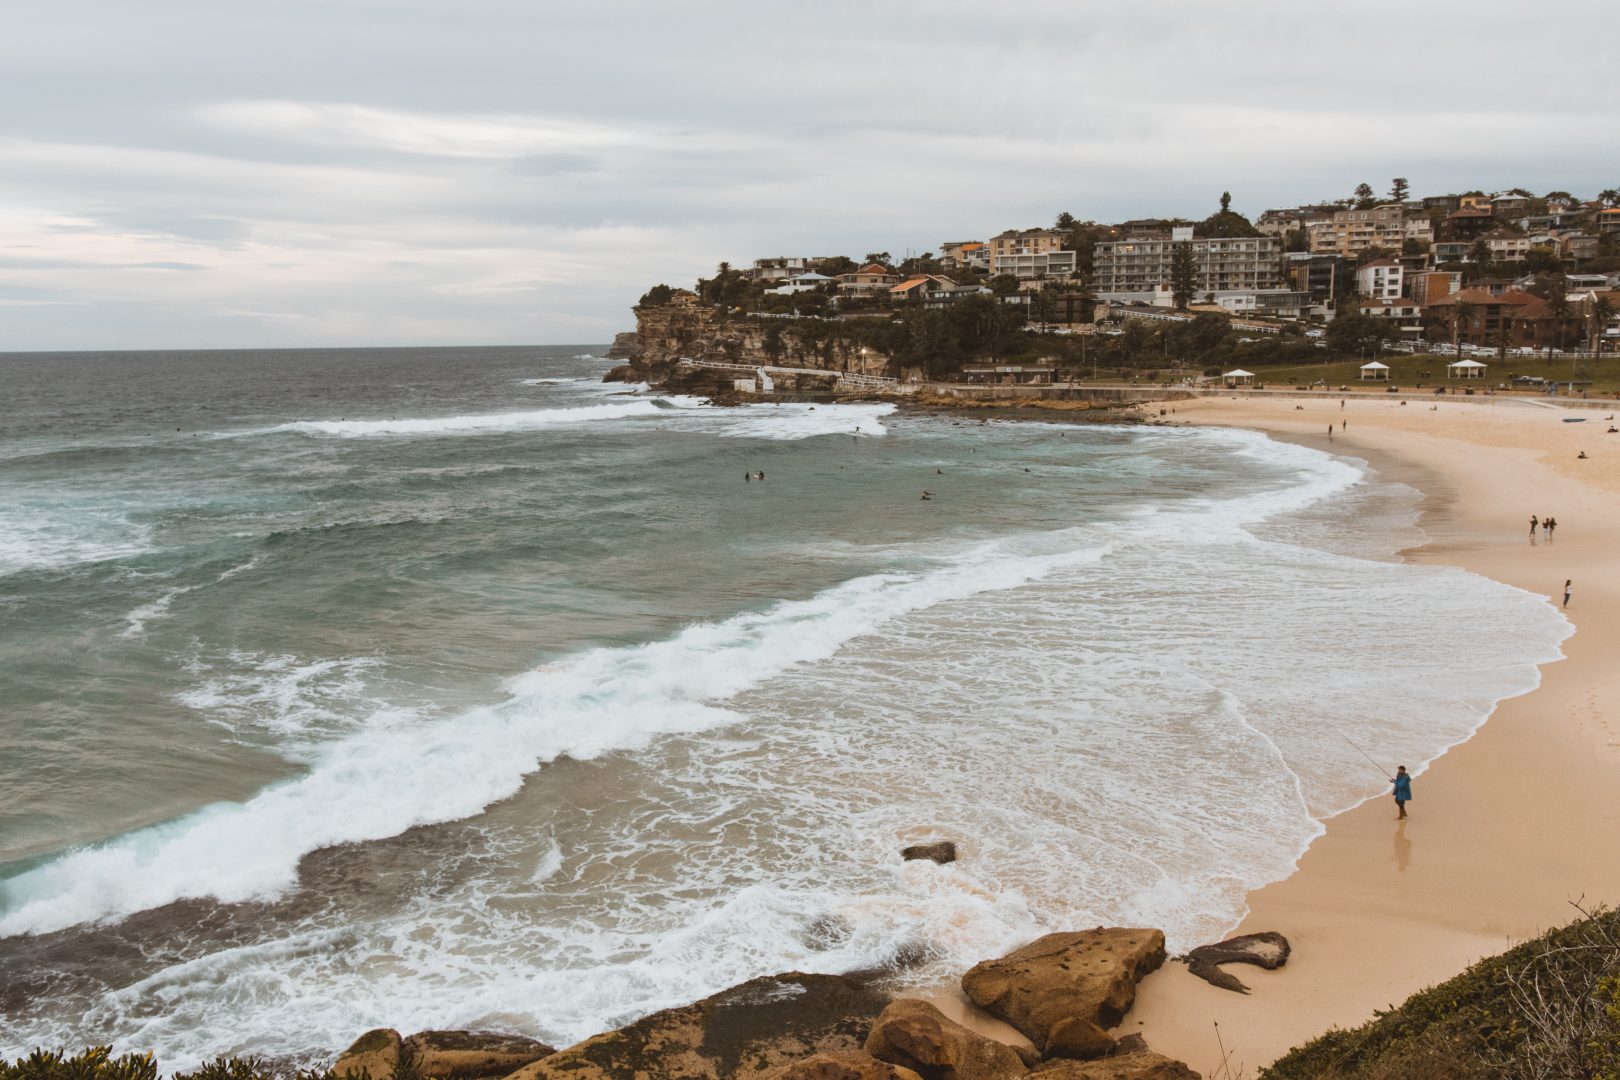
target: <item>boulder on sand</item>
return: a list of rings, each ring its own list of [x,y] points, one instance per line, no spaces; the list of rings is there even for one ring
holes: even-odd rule
[[[909,846],[901,850],[902,858],[907,861],[922,860],[930,860],[936,863],[945,864],[956,861],[957,855],[955,843],[947,840]]]
[[[981,1035],[949,1019],[934,1004],[916,999],[899,999],[888,1006],[877,1018],[865,1043],[866,1052],[877,1059],[913,1070],[933,1080],[1011,1080],[1027,1073],[1023,1059],[1009,1046]]]
[[[1045,1053],[1060,1023],[1082,1019],[1103,1030],[1117,1025],[1134,1002],[1136,986],[1142,977],[1161,966],[1165,958],[1165,938],[1158,929],[1126,928],[1098,928],[1090,931],[1051,933],[999,959],[982,962],[963,975],[962,986],[969,999],[994,1016],[1011,1024]],[[1067,1035],[1074,1025],[1059,1033]]]
[[[877,1059],[866,1053],[857,1051],[819,1053],[785,1066],[769,1074],[769,1080],[923,1080],[918,1074],[910,1069]]]
[[[876,1017],[889,1004],[890,996],[839,976],[791,973],[755,979],[698,1002],[649,1015],[624,1028],[600,1034],[513,1072],[511,1080],[698,1080],[755,1080],[811,1055],[860,1050]]]
[[[1044,1064],[1029,1074],[1031,1080],[1131,1080],[1200,1080],[1199,1074],[1181,1062],[1153,1052],[1144,1050],[1123,1055],[1089,1061],[1059,1060]]]
[[[374,1029],[363,1034],[339,1056],[332,1069],[338,1077],[367,1075],[371,1080],[388,1080],[393,1076],[401,1058],[402,1042],[400,1034],[395,1029]]]
[[[1278,932],[1268,931],[1237,936],[1213,945],[1200,946],[1187,954],[1187,960],[1211,964],[1242,963],[1254,964],[1270,971],[1285,966],[1292,948],[1285,936]]]
[[[417,1073],[435,1080],[471,1080],[488,1077],[502,1077],[555,1052],[553,1047],[526,1037],[490,1032],[432,1030],[414,1034],[403,1042],[403,1052]]]

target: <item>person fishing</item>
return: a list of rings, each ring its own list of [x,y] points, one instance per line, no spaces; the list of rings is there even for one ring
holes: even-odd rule
[[[1395,776],[1392,780],[1394,797],[1398,810],[1398,819],[1407,819],[1406,803],[1412,799],[1411,779],[1404,765],[1399,765]]]

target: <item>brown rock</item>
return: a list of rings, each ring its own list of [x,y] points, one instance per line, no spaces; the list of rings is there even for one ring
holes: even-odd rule
[[[402,1042],[400,1034],[392,1029],[374,1029],[362,1035],[338,1057],[332,1071],[340,1077],[351,1075],[358,1077],[364,1075],[373,1080],[389,1080],[393,1075],[401,1058]]]
[[[1031,1080],[1142,1080],[1201,1080],[1200,1075],[1181,1062],[1150,1051],[1141,1051],[1133,1053],[1088,1061],[1058,1060],[1044,1064],[1030,1074]]]
[[[874,1057],[918,1072],[933,1080],[1011,1080],[1026,1073],[1025,1063],[1012,1047],[981,1035],[951,1020],[931,1003],[915,999],[900,999],[889,1005],[875,1021],[865,1044],[866,1052]]]
[[[437,1080],[471,1080],[477,1078],[504,1076],[533,1062],[557,1052],[553,1047],[526,1037],[490,1032],[449,1031],[435,1030],[415,1034],[404,1041],[403,1052],[419,1075]]]
[[[606,383],[618,382],[629,383],[641,381],[641,375],[633,365],[627,363],[617,365],[604,374],[602,381]]]
[[[756,979],[690,1005],[655,1013],[621,1029],[601,1034],[526,1066],[511,1075],[511,1080],[666,1080],[754,1080],[811,1055],[860,1050],[873,1021],[890,1001],[889,996],[838,976],[790,973]]]
[[[956,862],[957,854],[955,844],[951,841],[939,841],[931,843],[908,846],[901,851],[902,858],[907,861],[920,860],[931,860],[940,864]]]
[[[1088,931],[1049,934],[999,959],[979,963],[962,977],[962,987],[972,1001],[1017,1029],[1044,1051],[1056,1024],[1074,1018],[1087,1020],[1101,1028],[1115,1027],[1133,1004],[1138,980],[1160,966],[1165,959],[1164,934],[1157,929],[1099,928]]]
[[[1211,963],[1198,960],[1189,960],[1188,969],[1190,973],[1219,988],[1248,995],[1251,990],[1241,980]]]
[[[876,1059],[867,1053],[857,1051],[824,1052],[789,1064],[769,1074],[770,1080],[923,1080],[914,1070]]]
[[[1045,1048],[1046,1057],[1084,1060],[1106,1056],[1114,1052],[1117,1041],[1099,1026],[1090,1020],[1079,1017],[1072,1017],[1056,1023],[1050,1031]]]
[[[1257,965],[1267,970],[1274,970],[1285,965],[1291,951],[1291,945],[1283,934],[1269,931],[1237,936],[1216,944],[1197,947],[1186,956],[1188,960],[1218,965],[1228,963],[1248,963]]]
[[[1116,1056],[1144,1052],[1149,1049],[1145,1038],[1140,1032],[1133,1032],[1120,1037],[1117,1041],[1112,1056]]]

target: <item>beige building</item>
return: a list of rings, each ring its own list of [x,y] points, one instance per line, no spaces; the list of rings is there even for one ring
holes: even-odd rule
[[[1067,252],[1068,260],[1046,258],[1063,252],[1069,234],[1060,230],[1030,229],[1026,230],[1007,230],[989,240],[989,267],[991,275],[1010,274],[1023,277],[1038,276],[1035,268],[1039,266],[1039,273],[1046,276],[1063,276],[1072,272],[1076,263],[1073,252]],[[1052,269],[1065,263],[1071,264],[1071,269],[1059,273]]]
[[[837,279],[840,293],[865,294],[876,294],[885,293],[893,285],[899,281],[899,276],[893,273],[886,267],[877,263],[870,263],[856,271],[839,275]]]
[[[1134,237],[1123,240],[1097,243],[1094,250],[1095,290],[1098,294],[1151,294],[1160,286],[1170,284],[1173,255],[1177,243],[1189,243],[1196,265],[1195,290],[1199,297],[1212,293],[1277,289],[1283,286],[1281,263],[1282,242],[1277,237],[1194,238],[1191,227],[1173,229],[1171,236]]]
[[[1520,262],[1525,260],[1532,245],[1530,236],[1514,233],[1504,229],[1498,229],[1487,233],[1481,238],[1490,249],[1492,260],[1496,262]]]
[[[1384,204],[1367,209],[1338,210],[1330,221],[1316,223],[1307,229],[1312,254],[1336,254],[1346,257],[1357,257],[1370,248],[1379,248],[1394,252],[1400,252],[1407,235],[1405,209],[1399,204]]]
[[[940,249],[940,262],[946,267],[974,267],[989,270],[989,245],[982,241],[942,242]]]

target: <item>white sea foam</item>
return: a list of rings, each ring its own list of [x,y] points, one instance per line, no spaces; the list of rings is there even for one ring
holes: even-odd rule
[[[151,529],[132,521],[125,510],[112,505],[110,499],[76,501],[32,498],[25,494],[0,494],[0,577],[35,570],[57,570],[79,565],[127,558],[151,550]]]
[[[1090,548],[1022,555],[991,547],[972,552],[951,566],[923,574],[880,574],[853,580],[808,599],[689,628],[671,639],[635,648],[598,649],[510,680],[511,699],[500,705],[402,729],[392,719],[322,747],[307,775],[267,789],[243,804],[217,804],[180,819],[66,855],[1,883],[0,936],[44,932],[129,914],[183,898],[209,896],[225,902],[274,897],[294,883],[300,856],[324,846],[391,837],[413,826],[468,817],[516,791],[530,771],[562,754],[585,759],[610,750],[642,747],[655,735],[702,730],[739,719],[718,703],[793,666],[831,656],[847,642],[911,611],[977,592],[1014,587],[1066,564],[1100,558],[1104,549]],[[419,781],[422,760],[459,783],[423,786]]]

